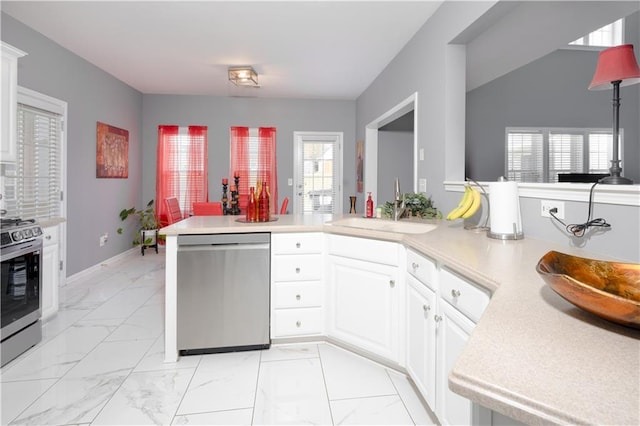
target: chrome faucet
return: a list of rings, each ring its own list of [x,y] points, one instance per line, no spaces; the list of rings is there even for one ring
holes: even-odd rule
[[[396,221],[405,216],[407,210],[405,204],[404,195],[400,191],[399,178],[396,177],[395,182],[395,194],[393,208],[393,220]]]

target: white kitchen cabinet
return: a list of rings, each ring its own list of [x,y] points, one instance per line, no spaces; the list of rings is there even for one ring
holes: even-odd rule
[[[466,344],[478,320],[488,304],[490,296],[487,291],[445,268],[440,268],[438,276],[440,295],[436,317],[437,324],[436,328],[437,340],[436,344],[438,349],[436,413],[442,425],[457,425],[461,424],[478,425],[491,425],[491,411],[451,391],[448,385],[448,377],[455,364],[456,360]]]
[[[17,87],[18,59],[27,54],[3,42],[2,43],[2,55],[0,75],[1,77],[1,86],[0,90],[2,102],[0,106],[1,115],[0,142],[0,162],[15,162],[16,158],[16,136]]]
[[[435,292],[412,276],[407,276],[407,336],[406,369],[418,389],[430,407],[435,411],[436,403],[436,322],[434,318],[436,311],[437,301]]]
[[[271,306],[271,338],[295,337],[320,335],[324,332],[323,324],[324,320],[323,303],[324,292],[323,281],[323,237],[321,233],[290,233],[286,234],[272,234],[271,247],[272,251],[271,270],[271,283],[272,287]]]
[[[329,235],[327,269],[327,327],[329,336],[353,345],[395,362],[400,362],[400,343],[404,329],[404,321],[399,321],[404,311],[401,307],[404,296],[403,286],[404,278],[399,274],[397,260],[399,256],[400,247],[395,243],[334,235]],[[395,265],[385,264],[367,260],[373,257],[380,258],[386,263],[395,263]]]
[[[42,319],[47,320],[57,313],[58,309],[58,300],[60,276],[59,228],[60,226],[43,227],[43,243],[42,266]]]
[[[414,251],[409,249],[407,255],[407,352],[406,366],[407,371],[428,404],[443,425],[475,425],[491,423],[491,411],[451,391],[448,385],[448,376],[478,320],[489,302],[490,294],[485,290],[444,267]]]

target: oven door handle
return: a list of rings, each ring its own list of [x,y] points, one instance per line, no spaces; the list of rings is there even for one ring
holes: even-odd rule
[[[34,240],[3,249],[0,255],[0,263],[26,254],[33,253],[38,253],[42,250],[43,246],[42,240],[39,238]]]

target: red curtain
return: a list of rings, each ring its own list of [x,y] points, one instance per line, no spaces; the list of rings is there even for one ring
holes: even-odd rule
[[[240,191],[239,206],[242,211],[246,211],[247,199],[250,186],[257,186],[256,181],[266,181],[269,188],[270,196],[270,211],[276,215],[278,211],[278,199],[276,153],[276,129],[271,127],[267,128],[259,127],[256,138],[250,138],[249,127],[232,127],[230,149],[231,153],[229,185],[234,185],[233,179],[234,173],[238,173],[240,178],[239,191]]]
[[[156,192],[156,215],[161,224],[167,224],[167,210],[164,199],[174,196],[178,199],[183,216],[188,216],[194,202],[208,201],[208,185],[207,126],[191,126],[184,128],[172,125],[159,125],[158,130]]]

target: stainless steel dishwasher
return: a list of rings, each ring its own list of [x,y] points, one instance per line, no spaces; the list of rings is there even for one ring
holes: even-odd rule
[[[177,259],[177,342],[180,353],[184,355],[269,348],[270,344],[270,233],[243,233],[232,234],[179,235]]]

